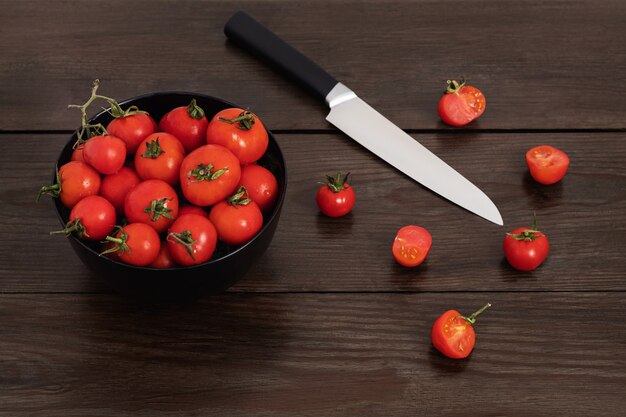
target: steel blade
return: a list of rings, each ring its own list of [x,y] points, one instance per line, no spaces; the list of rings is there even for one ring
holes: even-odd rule
[[[503,220],[496,206],[485,193],[430,151],[379,113],[340,82],[326,97],[331,110],[326,119],[357,142],[387,162],[424,186],[467,210],[496,224],[503,225]]]

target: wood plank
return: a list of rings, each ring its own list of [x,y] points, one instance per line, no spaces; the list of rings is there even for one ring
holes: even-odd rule
[[[195,415],[262,416],[365,415],[466,415],[468,409],[475,415],[546,416],[594,415],[611,416],[626,406],[623,388],[626,383],[626,326],[623,319],[626,309],[624,293],[560,294],[375,294],[225,295],[186,305],[140,305],[113,295],[86,296],[60,295],[0,296],[3,321],[0,330],[0,414],[15,416],[180,416]],[[456,362],[443,357],[430,345],[430,328],[436,317],[448,307],[469,313],[488,300],[494,305],[476,324],[477,345],[469,359]]]
[[[237,5],[220,1],[160,1],[54,2],[54,6],[41,0],[1,1],[0,86],[1,130],[63,130],[76,128],[78,115],[65,109],[67,104],[85,101],[92,78],[102,78],[102,93],[121,99],[154,91],[173,90],[195,91],[221,97],[257,111],[272,129],[327,129],[325,108],[292,84],[226,41],[221,29],[235,9],[242,7],[316,61],[402,128],[441,129],[435,108],[446,79],[464,76],[484,91],[488,101],[486,115],[469,128],[490,129],[527,129],[626,128],[623,110],[626,106],[626,86],[618,81],[626,71],[625,27],[626,5],[622,0],[540,1],[512,1],[490,0],[467,2],[450,1],[322,2],[246,1]]]
[[[501,210],[506,226],[501,228],[470,214],[418,185],[342,135],[277,135],[287,160],[289,177],[288,194],[275,238],[262,260],[233,290],[238,291],[484,291],[625,290],[626,260],[622,254],[626,243],[626,179],[623,166],[626,155],[622,134],[494,134],[462,134],[419,135],[419,140],[473,181],[491,197]],[[55,158],[66,138],[56,135],[1,135],[0,140],[0,192],[4,213],[0,220],[0,292],[103,291],[107,288],[91,277],[61,236],[48,236],[47,232],[60,227],[49,199],[35,205],[34,197],[39,186],[50,181]],[[547,262],[533,273],[522,273],[511,269],[503,258],[501,245],[504,233],[518,226],[530,224],[533,211],[537,213],[540,228],[548,234],[552,248]],[[352,171],[358,203],[351,214],[342,219],[329,219],[319,214],[314,199],[317,182],[337,170]],[[524,156],[526,149],[545,142],[565,150],[572,159],[570,170],[562,182],[549,187],[538,185],[528,176]],[[396,265],[389,251],[396,231],[405,224],[419,224],[429,229],[435,240],[425,264],[412,271]]]

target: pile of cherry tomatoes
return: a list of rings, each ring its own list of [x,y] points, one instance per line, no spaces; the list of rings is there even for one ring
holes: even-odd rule
[[[42,187],[38,196],[49,194],[60,199],[61,203],[70,210],[69,221],[64,229],[55,233],[76,234],[79,238],[103,243],[102,253],[127,264],[163,268],[200,264],[211,259],[219,241],[231,246],[243,245],[254,237],[263,226],[264,216],[272,210],[278,193],[277,179],[269,170],[255,163],[265,154],[269,141],[267,132],[259,118],[251,112],[237,108],[228,108],[217,113],[209,120],[194,99],[186,106],[173,108],[157,122],[147,113],[133,106],[124,111],[115,100],[97,93],[99,83],[96,79],[89,101],[82,105],[72,105],[81,111],[82,123],[70,162],[58,167],[56,185]],[[113,119],[107,126],[90,124],[87,119],[87,108],[98,100],[108,102]]]

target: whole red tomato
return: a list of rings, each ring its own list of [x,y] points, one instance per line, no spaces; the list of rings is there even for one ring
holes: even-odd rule
[[[392,252],[395,259],[400,265],[407,267],[414,267],[420,265],[426,257],[432,245],[432,236],[427,230],[419,226],[410,225],[401,228],[398,232],[394,240],[392,247]]]
[[[218,112],[212,119],[206,131],[206,139],[207,143],[220,145],[224,146],[234,153],[243,165],[252,163],[258,160],[266,151],[268,144],[268,135],[266,130],[259,118],[255,115],[249,112],[239,108],[230,108]]]
[[[450,358],[457,359],[466,358],[473,350],[475,343],[475,332],[472,326],[475,322],[477,316],[492,305],[488,304],[468,317],[462,316],[457,310],[449,310],[442,314],[434,323],[431,332],[431,340],[434,347],[444,355]]]
[[[547,258],[549,251],[549,244],[547,236],[542,232],[537,230],[536,221],[534,219],[531,227],[520,227],[507,234],[504,239],[503,248],[506,259],[513,268],[524,271],[528,271],[536,269]]]
[[[68,235],[75,231],[77,236],[84,239],[94,240],[98,241],[103,239],[113,230],[116,220],[116,216],[115,209],[109,201],[100,196],[93,195],[81,199],[72,209],[69,217],[69,221],[64,229],[60,231],[50,233],[63,233]]]
[[[258,205],[247,196],[246,190],[243,186],[238,189],[236,194],[230,197],[226,201],[222,201],[213,206],[208,217],[215,226],[219,239],[228,244],[233,245],[240,245],[245,243],[252,239],[261,228],[263,224],[263,217]]]
[[[127,194],[133,187],[141,182],[141,178],[139,176],[132,168],[126,167],[122,167],[117,173],[105,176],[102,180],[102,183],[100,189],[100,195],[102,196],[112,203],[118,215],[123,216],[124,214],[124,210],[125,198]]]
[[[156,259],[149,266],[153,268],[164,269],[172,268],[176,266],[176,263],[169,250],[166,242],[161,242],[160,250],[158,255]]]
[[[72,153],[71,157],[71,161],[77,161],[84,162],[84,153],[83,155],[84,149],[84,144],[81,144],[76,147]]]
[[[109,134],[119,138],[125,143],[128,155],[133,155],[144,139],[156,131],[156,122],[146,113],[140,113],[132,112],[136,109],[128,109],[132,111],[126,111],[120,114],[109,123],[106,128]]]
[[[526,161],[530,171],[531,176],[538,182],[545,185],[553,184],[561,180],[565,175],[569,165],[570,161],[569,157],[562,151],[549,145],[542,145],[530,149],[526,154]]]
[[[277,192],[278,188],[277,181],[273,174],[267,169],[256,164],[252,164],[242,167],[241,174],[240,184],[246,188],[248,195],[259,207],[264,212],[269,211],[273,206],[277,196]]]
[[[474,87],[466,85],[465,79],[460,83],[454,80],[449,80],[447,89],[441,98],[438,105],[438,113],[444,123],[453,126],[464,126],[479,117],[484,113],[486,106],[486,101],[485,97],[480,90]]]
[[[319,188],[316,195],[316,202],[321,212],[327,216],[332,217],[339,217],[348,214],[352,209],[355,203],[355,194],[353,188],[347,183],[350,172],[342,177],[341,173],[337,173],[336,177],[327,176],[327,183]]]
[[[159,233],[164,232],[173,222],[178,215],[178,208],[179,204],[178,197],[174,189],[168,184],[162,180],[150,179],[142,182],[138,184],[128,192],[126,196],[124,209],[126,217],[130,223],[136,223],[138,222],[147,224],[154,228]]]
[[[84,143],[84,148],[83,155],[86,162],[99,172],[106,175],[116,173],[124,164],[126,157],[126,145],[122,140],[114,136],[108,135],[106,136],[95,136],[91,138]]]
[[[178,184],[180,176],[180,167],[185,156],[185,151],[180,141],[174,136],[168,133],[163,132],[159,132],[150,135],[140,144],[135,155],[134,160],[135,168],[140,177],[145,180],[150,179],[160,179],[174,186]]]
[[[217,243],[217,232],[211,221],[201,215],[193,214],[187,214],[177,218],[170,228],[167,238],[167,245],[174,260],[181,265],[186,266],[203,263],[209,260],[213,254]]]
[[[198,106],[195,99],[192,99],[191,103],[187,106],[178,107],[172,110],[163,116],[159,123],[160,130],[171,134],[178,138],[184,147],[186,154],[206,143],[206,132],[209,123],[202,108]]]
[[[218,145],[205,145],[196,149],[186,156],[181,166],[180,173],[180,181],[183,194],[188,201],[197,206],[210,206],[226,198],[234,192],[239,182],[241,174],[241,169],[239,161],[235,155],[225,147]]]
[[[48,194],[55,198],[60,198],[62,204],[68,208],[72,208],[79,201],[85,197],[98,194],[101,186],[101,179],[99,173],[84,162],[76,161],[72,161],[61,166],[57,173],[57,181],[55,185],[41,187],[37,197],[38,202],[42,194]]]
[[[109,243],[106,250],[100,255],[109,254],[114,258],[131,265],[140,266],[146,266],[152,264],[159,255],[161,243],[157,232],[151,227],[143,223],[131,223],[117,230],[114,236],[107,236],[106,239]]]
[[[209,215],[207,211],[200,207],[191,205],[184,205],[180,207],[179,208],[179,217],[185,214],[197,214],[208,219]]]

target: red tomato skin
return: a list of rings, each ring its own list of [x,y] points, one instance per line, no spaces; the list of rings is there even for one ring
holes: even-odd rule
[[[112,254],[112,258],[116,258],[125,263],[136,266],[147,266],[154,262],[159,255],[161,243],[157,232],[151,227],[143,223],[131,223],[125,226],[121,229],[128,234],[127,244],[131,252],[124,252],[118,251]],[[119,237],[121,232],[117,232],[115,237]]]
[[[162,269],[167,269],[176,267],[177,265],[168,248],[167,242],[161,242],[160,249],[159,253],[157,257],[149,266],[153,268]]]
[[[200,119],[196,119],[190,116],[187,105],[173,109],[163,116],[159,123],[159,130],[172,134],[180,141],[184,148],[186,153],[188,153],[205,144],[206,131],[209,123],[205,116]]]
[[[426,229],[419,226],[409,225],[401,228],[396,235],[392,247],[392,253],[396,261],[401,265],[405,267],[415,267],[421,264],[427,256],[432,245],[432,236]]]
[[[132,168],[126,167],[122,167],[117,173],[105,176],[102,180],[100,191],[100,195],[102,196],[112,203],[118,215],[123,217],[124,213],[124,208],[125,198],[128,193],[133,187],[141,182],[141,178],[139,176]]]
[[[526,161],[531,175],[534,180],[544,185],[550,185],[560,181],[565,175],[568,169],[570,161],[569,157],[562,151],[549,145],[540,145],[529,150],[526,154]]]
[[[513,268],[523,271],[530,271],[535,269],[542,264],[547,257],[549,252],[549,245],[548,238],[542,232],[536,231],[535,233],[536,239],[531,241],[519,240],[507,235],[504,239],[503,245],[503,249],[506,259]],[[532,229],[528,227],[521,227],[512,231],[511,234],[519,234],[525,231]]]
[[[244,110],[239,108],[230,108],[218,112],[211,120],[206,131],[206,142],[210,144],[215,144],[224,146],[234,153],[240,161],[242,165],[250,164],[257,161],[266,151],[269,141],[267,132],[261,120],[254,114],[255,124],[248,130],[240,129],[238,123],[230,124],[218,119],[233,119],[238,117]]]
[[[119,138],[125,143],[128,155],[134,154],[139,146],[145,138],[156,131],[156,124],[152,117],[147,114],[136,114],[128,116],[116,118],[109,123],[106,129],[109,135],[115,136]]]
[[[124,212],[129,222],[134,223],[143,223],[152,227],[159,233],[166,231],[174,221],[178,215],[178,197],[174,189],[168,184],[162,180],[150,179],[139,183],[128,192],[125,199]],[[163,204],[166,208],[171,210],[168,214],[174,219],[169,219],[160,215],[156,221],[151,220],[151,214],[144,211],[145,209],[150,207],[153,200],[161,200],[164,198],[169,199]]]
[[[239,184],[241,173],[241,167],[238,159],[233,153],[223,146],[210,144],[199,147],[186,156],[181,166],[180,173],[180,180],[182,192],[187,200],[194,205],[203,207],[210,206],[230,196]],[[215,172],[222,169],[226,169],[225,173],[213,180],[206,180],[196,181],[197,177],[191,175],[192,171],[197,168],[200,163],[205,165],[212,164]]]
[[[273,206],[277,197],[277,192],[278,188],[277,181],[273,174],[264,167],[254,164],[242,166],[240,184],[246,188],[248,197],[254,201],[258,205],[262,212],[268,212]]]
[[[84,157],[84,146],[85,145],[81,144],[73,151],[71,157],[71,161],[76,161],[85,162]]]
[[[101,186],[101,178],[98,172],[84,162],[76,161],[72,161],[62,166],[59,170],[59,176],[61,179],[61,192],[59,198],[64,206],[71,209],[82,199],[88,196],[98,194]]]
[[[472,326],[465,319],[461,318],[461,314],[455,310],[448,310],[439,317],[434,323],[431,332],[431,340],[434,347],[444,355],[450,358],[457,359],[466,358],[473,350],[475,343],[475,332]]]
[[[206,218],[209,219],[209,213],[202,208],[197,206],[189,205],[185,205],[180,207],[179,206],[179,211],[178,215],[179,217],[185,214],[196,214]]]
[[[103,240],[114,228],[116,221],[116,216],[115,209],[111,203],[103,197],[97,195],[93,195],[81,199],[72,209],[69,217],[70,223],[78,219],[85,229],[86,235],[81,237],[85,239],[97,241]]]
[[[175,187],[179,182],[180,176],[180,167],[185,157],[185,151],[183,146],[179,140],[174,136],[168,133],[162,132],[158,132],[150,135],[144,139],[138,147],[134,159],[134,165],[137,172],[142,179],[159,179],[164,181]],[[143,155],[147,149],[147,143],[150,143],[158,138],[159,145],[163,153],[154,158],[144,157]]]
[[[438,105],[438,113],[443,122],[449,125],[457,127],[466,125],[482,115],[486,107],[486,100],[481,91],[474,87],[470,86],[463,86],[457,92],[445,93],[441,98]]]
[[[189,266],[203,263],[209,260],[213,254],[217,244],[217,233],[215,228],[210,220],[200,215],[191,213],[183,216],[179,216],[169,229],[169,233],[180,233],[188,230],[195,241],[192,245],[194,255],[192,259],[185,247],[168,236],[167,244],[171,254],[175,261],[181,265],[185,266]]]
[[[122,140],[114,136],[108,135],[106,136],[94,136],[85,142],[83,154],[85,161],[100,173],[107,175],[115,173],[123,166],[126,158],[126,146]]]
[[[334,218],[343,216],[349,213],[353,209],[355,202],[355,194],[353,189],[347,182],[342,185],[346,187],[338,192],[334,192],[326,185],[319,186],[316,196],[316,202],[321,212],[326,216]]]
[[[232,205],[225,201],[222,201],[213,206],[208,217],[215,226],[219,239],[224,242],[230,245],[241,245],[252,239],[262,227],[263,223],[263,216],[257,204],[253,200],[245,205]]]

